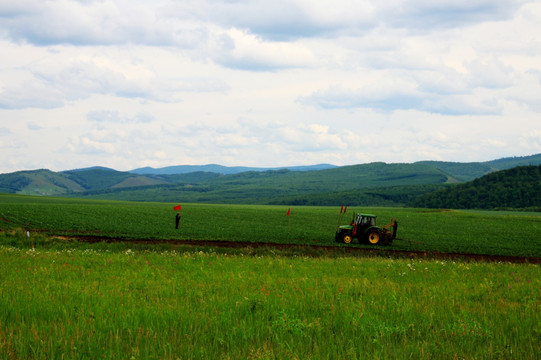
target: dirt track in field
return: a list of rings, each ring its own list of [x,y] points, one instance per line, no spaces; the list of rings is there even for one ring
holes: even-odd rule
[[[450,253],[430,251],[422,251],[396,250],[391,247],[367,248],[363,248],[352,246],[332,246],[291,244],[233,241],[207,240],[171,240],[157,239],[153,240],[135,239],[122,239],[94,236],[70,236],[69,239],[75,239],[81,242],[93,243],[102,242],[112,243],[119,242],[134,244],[143,244],[147,245],[156,244],[168,244],[182,246],[215,247],[232,248],[264,248],[282,250],[303,250],[316,251],[320,253],[338,254],[343,253],[351,254],[396,257],[404,258],[423,259],[458,260],[475,261],[498,262],[521,263],[532,263],[537,264],[541,263],[541,257],[506,256],[502,255],[490,255],[459,253]]]

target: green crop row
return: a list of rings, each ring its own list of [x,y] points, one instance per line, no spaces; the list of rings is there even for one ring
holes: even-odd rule
[[[0,194],[0,228],[23,228],[35,232],[45,232],[52,235],[91,235],[104,237],[134,239],[168,239],[215,240],[264,242],[343,246],[334,242],[334,235],[338,223],[348,223],[355,212],[368,212],[378,216],[379,225],[385,225],[394,217],[398,222],[398,239],[392,245],[391,249],[525,256],[541,257],[541,213],[531,213],[456,211],[441,211],[400,208],[349,208],[347,214],[340,220],[340,207],[319,207],[299,206],[291,207],[290,217],[286,215],[288,206],[182,204],[180,229],[175,229],[175,212],[171,203],[148,203],[71,199]],[[352,243],[348,246],[367,246]]]
[[[376,258],[316,258],[217,254],[212,251],[152,251],[96,249],[93,245],[58,250],[30,249],[0,245],[0,359],[282,359],[534,359],[541,353],[540,282],[538,265],[399,260]]]

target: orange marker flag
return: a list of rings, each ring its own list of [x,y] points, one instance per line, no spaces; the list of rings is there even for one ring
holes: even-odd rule
[[[289,207],[286,215],[289,216],[290,216],[290,209]]]
[[[180,211],[181,209],[181,205],[178,205],[174,207],[174,210]]]

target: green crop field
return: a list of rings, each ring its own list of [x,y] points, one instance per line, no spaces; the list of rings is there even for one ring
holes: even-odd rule
[[[286,216],[287,206],[232,205],[182,204],[182,217],[180,229],[176,230],[174,224],[175,212],[171,203],[145,203],[55,198],[0,194],[0,228],[13,228],[30,229],[31,233],[42,232],[59,236],[91,235],[114,238],[135,239],[178,239],[244,241],[343,246],[334,242],[334,234],[339,221],[340,207],[291,207],[291,216]],[[398,237],[404,240],[396,240],[390,248],[400,250],[433,251],[482,254],[541,257],[541,213],[498,212],[482,211],[445,211],[399,208],[363,208],[355,207],[349,209],[341,223],[348,223],[355,211],[377,214],[380,225],[388,224],[393,217],[399,222]],[[367,246],[352,244],[348,246]]]
[[[318,257],[255,255],[244,250],[219,254],[211,249],[178,248],[166,251],[132,248],[127,244],[108,245],[67,243],[64,247],[31,248],[24,234],[5,232],[0,235],[0,243],[16,240],[17,246],[0,245],[0,359],[316,359],[535,359],[541,352],[541,285],[539,265],[372,258],[368,257]]]
[[[63,239],[80,235],[130,239],[181,239],[268,242],[346,246],[333,241],[341,207],[291,207],[291,216],[285,216],[289,207],[182,204],[181,228],[175,231],[173,204],[123,202],[0,195],[0,359],[306,359],[535,359],[541,351],[541,281],[538,264],[400,259],[335,253],[308,257],[299,252],[284,253],[270,249],[230,249],[129,243],[87,244]],[[399,237],[412,241],[396,241],[391,248],[509,255],[540,256],[541,219],[540,214],[460,211],[434,211],[398,208],[350,208],[347,221],[354,211],[375,213],[384,225],[393,217],[399,221]]]

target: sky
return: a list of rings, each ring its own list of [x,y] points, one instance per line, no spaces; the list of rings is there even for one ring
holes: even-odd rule
[[[46,168],[56,172],[99,165],[125,171],[148,166],[219,164],[229,166],[279,167],[317,164],[352,165],[378,161],[398,163],[426,160],[470,162],[541,153],[541,1],[515,0],[355,0],[244,0],[0,0],[0,173]]]

